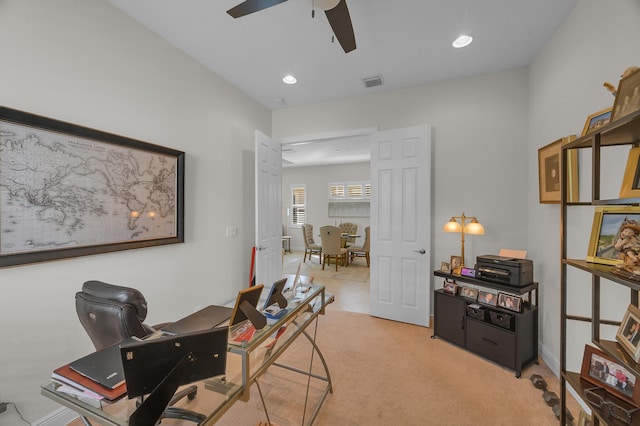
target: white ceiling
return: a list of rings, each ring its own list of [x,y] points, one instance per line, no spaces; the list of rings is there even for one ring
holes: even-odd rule
[[[115,6],[271,110],[357,96],[527,66],[568,14],[577,0],[347,0],[357,44],[356,50],[345,54],[337,42],[332,43],[330,27],[322,11],[317,11],[315,18],[311,18],[312,0],[290,0],[265,10],[237,19],[231,17],[225,12],[243,0],[108,0]],[[475,41],[465,49],[453,49],[450,44],[461,33],[472,35]],[[327,140],[295,147],[300,158],[312,158],[304,149],[331,145]],[[367,89],[361,79],[382,74],[384,85]],[[299,81],[294,85],[285,85],[281,78],[292,73]],[[335,153],[335,146],[328,150]]]

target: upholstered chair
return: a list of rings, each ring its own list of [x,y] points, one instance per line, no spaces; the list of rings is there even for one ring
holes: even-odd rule
[[[319,256],[319,263],[322,263],[322,246],[317,244],[314,239],[313,234],[313,225],[309,224],[303,224],[301,228],[303,235],[303,239],[305,246],[305,250],[303,262],[306,262],[307,253],[309,256],[310,261],[313,254]]]
[[[367,267],[371,266],[370,265],[370,258],[369,253],[370,249],[370,228],[368,225],[365,229],[365,238],[364,242],[362,246],[356,246],[348,247],[347,249],[349,256],[351,263],[355,257],[365,257],[366,259]]]
[[[335,261],[336,265],[336,272],[338,269],[338,262],[342,262],[342,264],[346,266],[347,262],[347,249],[341,247],[341,232],[340,228],[332,226],[324,226],[320,228],[320,234],[322,242],[323,259],[322,266],[323,271],[326,263],[330,263],[332,257]]]
[[[345,222],[340,224],[341,233],[344,234],[349,234],[353,235],[357,234],[358,226],[357,224],[349,222]],[[343,237],[346,243],[345,245],[348,247],[351,244],[355,242],[355,238]]]

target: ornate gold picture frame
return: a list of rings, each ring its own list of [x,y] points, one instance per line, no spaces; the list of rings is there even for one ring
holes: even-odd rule
[[[628,157],[620,193],[620,198],[635,198],[640,197],[640,167],[639,169],[640,161],[640,148],[631,148]]]

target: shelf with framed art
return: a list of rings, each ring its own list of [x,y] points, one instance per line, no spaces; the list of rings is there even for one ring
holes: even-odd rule
[[[591,198],[585,201],[573,198],[567,184],[561,185],[561,278],[561,333],[560,337],[561,397],[560,424],[567,424],[567,395],[569,390],[591,409],[594,425],[640,424],[640,312],[638,308],[640,286],[640,180],[640,104],[625,113],[621,110],[622,95],[637,93],[640,89],[640,71],[621,80],[614,106],[597,112],[588,118],[581,136],[561,146],[560,167],[563,182],[570,182],[577,172],[569,161],[578,151],[587,153],[577,158],[590,158],[590,164],[581,164],[585,172],[591,172]],[[610,193],[611,177],[604,159],[617,158],[606,155],[608,149],[625,149],[630,148],[618,198],[602,195]],[[576,225],[580,218],[589,218],[585,208],[593,208],[594,214],[587,255],[584,259],[569,258],[568,254],[585,250],[576,246],[579,234],[589,232]],[[576,314],[580,309],[575,302],[578,291],[591,295],[590,315]],[[590,325],[590,342],[579,342],[575,332],[585,323]],[[628,301],[616,308],[619,299],[628,292]],[[574,367],[580,365],[579,371],[570,371],[567,366],[571,362]],[[607,297],[606,293],[615,293],[616,297]]]
[[[439,337],[515,371],[518,379],[525,366],[533,362],[537,363],[538,345],[538,283],[534,282],[524,287],[516,287],[436,270],[433,275],[444,278],[443,288],[434,291],[434,329],[433,338]]]

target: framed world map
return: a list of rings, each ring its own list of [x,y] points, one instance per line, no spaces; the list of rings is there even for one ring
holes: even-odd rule
[[[180,151],[0,106],[0,267],[175,243],[184,242],[184,183],[185,153]]]

